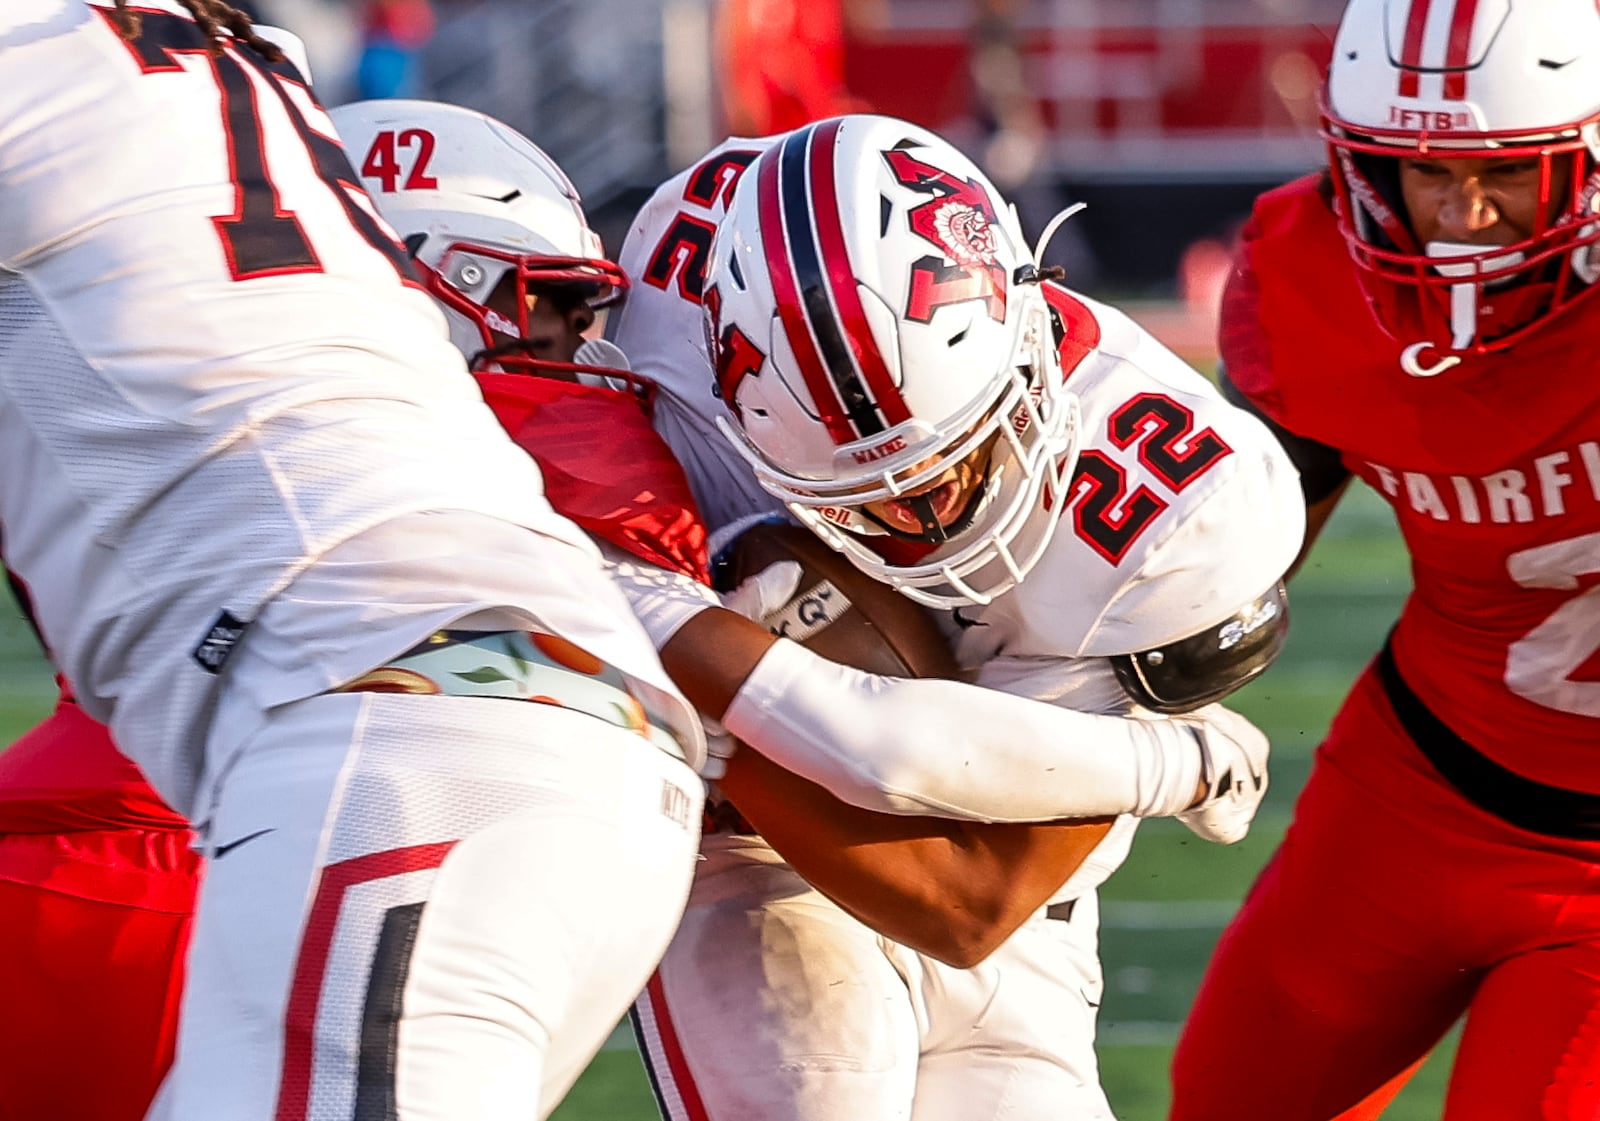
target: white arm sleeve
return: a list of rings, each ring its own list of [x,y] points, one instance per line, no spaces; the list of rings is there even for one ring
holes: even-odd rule
[[[722,720],[728,731],[783,767],[827,789],[846,803],[881,812],[1000,822],[1015,822],[1127,813],[1143,816],[1175,815],[1192,805],[1202,773],[1202,724],[1193,720],[1092,715],[961,683],[929,679],[907,680],[874,676],[822,659],[789,640],[779,640],[751,673]]]

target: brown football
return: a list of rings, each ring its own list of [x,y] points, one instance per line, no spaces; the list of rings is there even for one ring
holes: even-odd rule
[[[787,604],[761,621],[770,631],[797,642],[821,657],[865,671],[886,676],[956,678],[957,666],[947,642],[930,614],[922,607],[857,569],[844,557],[807,530],[790,524],[760,524],[741,535],[729,549],[727,586],[731,587],[780,560],[793,560],[803,567],[797,591]]]

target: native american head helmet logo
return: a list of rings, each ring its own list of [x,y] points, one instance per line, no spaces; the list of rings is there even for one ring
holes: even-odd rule
[[[993,226],[984,211],[965,202],[950,200],[938,205],[931,218],[935,239],[957,263],[968,266],[991,266],[997,263]]]
[[[909,189],[933,196],[907,212],[910,229],[937,248],[952,265],[928,255],[914,263],[907,318],[927,323],[940,306],[972,300],[984,300],[988,314],[997,321],[1005,321],[1007,290],[1006,270],[999,260],[995,228],[998,224],[994,201],[979,182],[961,178],[921,160],[902,148],[882,153],[897,181]]]

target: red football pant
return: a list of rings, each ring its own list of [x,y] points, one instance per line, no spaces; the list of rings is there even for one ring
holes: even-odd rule
[[[1352,1121],[1377,1117],[1412,1068],[1464,1012],[1468,1018],[1450,1085],[1444,1121],[1561,1121],[1600,1117],[1600,843],[1543,837],[1510,826],[1471,805],[1443,781],[1402,732],[1370,668],[1355,687],[1324,742],[1286,838],[1218,944],[1173,1059],[1173,1121]]]
[[[103,830],[52,834],[0,834],[0,1121],[141,1121],[172,1059],[184,955],[200,866],[186,831]]]

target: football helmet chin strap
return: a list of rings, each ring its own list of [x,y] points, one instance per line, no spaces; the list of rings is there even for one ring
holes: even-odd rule
[[[1452,334],[1449,350],[1465,350],[1479,331],[1479,276],[1511,268],[1522,263],[1526,254],[1517,250],[1483,258],[1486,246],[1452,241],[1429,241],[1424,247],[1425,254],[1434,261],[1432,268],[1442,277],[1461,281],[1450,286],[1450,322]],[[1418,378],[1434,378],[1457,365],[1462,361],[1458,355],[1448,353],[1429,365],[1423,365],[1423,355],[1437,346],[1431,339],[1408,345],[1402,352],[1400,363],[1405,373]]]
[[[1435,260],[1434,270],[1442,276],[1464,281],[1451,286],[1451,305],[1452,349],[1465,349],[1478,329],[1477,284],[1470,279],[1485,273],[1492,273],[1518,265],[1525,259],[1525,253],[1516,250],[1478,260],[1451,262],[1452,258],[1477,257],[1484,253],[1486,246],[1446,241],[1430,241],[1425,246],[1426,255]]]
[[[927,493],[898,499],[916,515],[921,529],[913,534],[896,528],[864,507],[859,510],[860,515],[877,525],[890,535],[902,539],[940,545],[963,532],[971,525],[984,504],[989,481],[989,468],[973,484],[966,503],[957,518],[948,525],[941,523],[935,513],[931,499]]]

